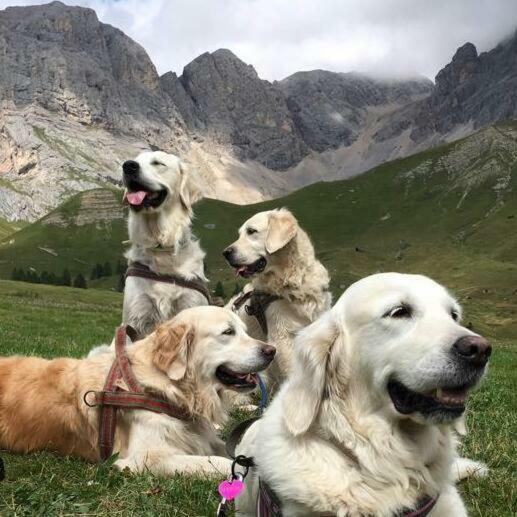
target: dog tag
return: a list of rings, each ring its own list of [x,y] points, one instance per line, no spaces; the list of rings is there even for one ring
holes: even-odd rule
[[[225,480],[220,483],[218,487],[219,493],[224,500],[230,501],[236,498],[242,491],[244,487],[244,482],[240,479],[235,479],[231,480]]]

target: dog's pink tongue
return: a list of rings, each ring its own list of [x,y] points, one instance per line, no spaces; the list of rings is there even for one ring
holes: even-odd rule
[[[127,192],[126,197],[128,201],[131,205],[140,205],[143,201],[145,198],[147,194],[147,192],[143,191],[138,191],[136,192]]]
[[[236,268],[235,273],[237,276],[242,272],[246,271],[246,266],[240,266]]]

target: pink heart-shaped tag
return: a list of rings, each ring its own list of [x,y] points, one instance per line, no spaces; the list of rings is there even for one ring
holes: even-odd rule
[[[231,481],[225,480],[220,483],[218,487],[219,494],[228,501],[232,500],[240,494],[244,487],[244,483],[239,479],[235,479]]]

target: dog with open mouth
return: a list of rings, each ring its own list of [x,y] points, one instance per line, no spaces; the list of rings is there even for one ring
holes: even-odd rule
[[[257,505],[273,498],[278,500],[284,517],[315,515],[361,516],[424,515],[435,517],[461,517],[468,515],[455,485],[457,453],[453,427],[465,410],[468,392],[477,386],[483,378],[492,351],[489,342],[461,325],[461,308],[447,290],[427,277],[384,272],[362,279],[348,288],[331,310],[300,332],[295,341],[293,370],[261,420],[250,426],[236,452],[253,458],[257,466],[246,480],[246,492],[237,499],[238,515],[253,516]]]
[[[176,156],[159,151],[141,153],[136,159],[123,162],[123,182],[126,188],[124,199],[129,208],[128,227],[130,246],[125,255],[130,266],[136,264],[141,265],[153,274],[178,276],[189,282],[203,283],[207,281],[204,272],[204,253],[198,241],[191,233],[191,221],[193,214],[193,204],[202,197],[200,181],[195,172],[189,168]],[[123,322],[133,327],[140,337],[150,334],[158,324],[169,319],[184,309],[209,303],[206,295],[199,291],[183,286],[136,276],[128,276],[125,284],[123,308]]]
[[[277,348],[277,359],[267,373],[268,381],[273,387],[279,385],[286,375],[290,365],[294,337],[298,331],[309,324],[330,307],[331,301],[328,272],[316,258],[313,246],[308,236],[290,211],[284,208],[259,213],[247,220],[238,231],[240,238],[224,250],[223,255],[239,276],[251,280],[243,289],[243,294],[233,298],[227,306],[233,308],[245,322],[252,336],[275,344]]]
[[[135,377],[147,395],[157,396],[173,407],[181,418],[142,409],[126,409],[119,411],[115,426],[113,453],[119,453],[114,466],[140,472],[149,471],[156,474],[195,473],[225,475],[230,471],[231,461],[226,455],[223,441],[218,437],[214,424],[222,425],[227,417],[228,393],[234,391],[241,393],[254,389],[257,383],[257,373],[266,368],[274,358],[275,348],[248,336],[240,319],[228,309],[207,306],[186,309],[173,319],[160,325],[155,332],[126,348],[128,362]],[[91,393],[102,391],[116,353],[110,352],[83,359],[64,358],[49,360],[33,357],[18,357],[0,358],[0,448],[21,452],[48,450],[97,462],[100,454],[98,443],[100,408],[87,399]],[[127,391],[124,380],[118,380],[116,386]]]

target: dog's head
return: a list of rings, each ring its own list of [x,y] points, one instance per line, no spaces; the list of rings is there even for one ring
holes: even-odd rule
[[[288,245],[296,235],[299,227],[296,218],[286,209],[279,209],[259,213],[247,220],[238,231],[239,239],[226,248],[223,252],[224,257],[240,276],[247,278],[264,271],[277,253]]]
[[[201,193],[198,183],[193,174],[177,156],[158,151],[140,153],[137,158],[124,162],[122,166],[123,172],[123,181],[126,188],[124,198],[133,212],[148,211],[155,212],[161,210],[166,206],[171,206],[178,202],[189,214],[193,203],[200,199]]]
[[[244,392],[254,389],[258,383],[257,373],[265,369],[272,361],[276,351],[274,347],[254,339],[247,335],[244,325],[234,313],[226,309],[210,306],[187,308],[170,321],[161,325],[152,336],[153,342],[153,364],[173,381],[179,381],[186,378],[203,385],[212,385]]]
[[[339,397],[345,400],[354,392],[355,396],[361,396],[365,407],[375,408],[394,418],[410,418],[425,425],[452,422],[464,413],[467,391],[479,383],[484,374],[492,348],[486,340],[461,325],[461,310],[456,300],[440,285],[425,276],[387,273],[371,276],[359,281],[348,288],[332,309],[300,334],[295,345],[296,364],[285,399],[286,421],[295,434],[306,431],[315,417],[324,396]],[[298,414],[289,413],[289,408],[305,406]]]

